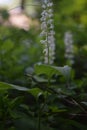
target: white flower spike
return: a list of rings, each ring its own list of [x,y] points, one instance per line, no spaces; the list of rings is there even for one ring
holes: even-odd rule
[[[44,63],[47,64],[53,64],[55,57],[55,41],[54,34],[55,36],[53,21],[53,11],[52,6],[53,8],[53,4],[52,0],[42,0],[42,7],[41,20],[40,18],[41,22],[41,29],[42,31],[40,35],[42,37],[41,44],[43,44],[44,48],[43,52],[44,54]]]
[[[73,41],[73,37],[71,32],[70,31],[66,31],[68,32],[65,32],[64,40],[65,48],[65,58],[69,60],[71,65],[72,64],[74,63],[74,54]]]

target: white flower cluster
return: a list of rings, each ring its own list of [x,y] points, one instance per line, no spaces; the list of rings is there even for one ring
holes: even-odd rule
[[[65,32],[64,40],[65,46],[65,58],[69,60],[72,65],[74,62],[74,54],[73,41],[73,37],[71,32],[70,31],[66,31],[68,32]]]
[[[42,3],[42,10],[43,10],[41,14],[41,20],[40,18],[41,22],[41,29],[42,31],[40,35],[41,36],[43,40],[39,41],[41,42],[42,45],[43,43],[44,49],[43,51],[44,55],[44,63],[47,64],[53,64],[55,57],[55,40],[54,36],[55,32],[54,32],[53,17],[53,8],[52,10],[53,2],[50,0],[43,0]]]

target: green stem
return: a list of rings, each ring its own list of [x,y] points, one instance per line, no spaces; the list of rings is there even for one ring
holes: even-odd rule
[[[48,57],[48,65],[50,64],[50,57],[49,57],[49,43],[48,43],[48,40],[47,41],[48,56],[47,57]],[[48,39],[48,36],[47,36],[47,39]],[[48,34],[47,34],[48,35]]]
[[[39,106],[38,117],[38,130],[41,130],[41,110]]]

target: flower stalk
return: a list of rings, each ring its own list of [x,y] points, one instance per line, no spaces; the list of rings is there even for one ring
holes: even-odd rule
[[[71,65],[74,63],[74,52],[73,41],[73,37],[71,32],[70,31],[66,31],[68,32],[65,32],[64,40],[65,48],[65,58],[69,61]]]
[[[47,64],[53,64],[55,57],[55,40],[54,36],[55,32],[54,32],[53,17],[53,11],[52,6],[53,8],[53,2],[50,0],[43,0],[42,3],[42,7],[41,20],[40,18],[41,22],[41,29],[42,31],[40,35],[42,37],[41,44],[43,44],[44,50],[43,48],[44,58],[44,63]]]

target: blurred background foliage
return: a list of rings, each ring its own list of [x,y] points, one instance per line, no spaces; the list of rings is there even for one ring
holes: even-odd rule
[[[16,83],[20,82],[21,84],[22,85],[25,80],[25,74],[28,73],[30,72],[28,71],[32,71],[32,68],[35,62],[39,62],[40,58],[41,51],[40,46],[38,42],[38,36],[36,32],[33,32],[33,29],[29,30],[29,33],[27,30],[27,32],[21,29],[22,30],[19,30],[15,28],[11,28],[3,27],[2,25],[0,32],[1,30],[0,37],[0,55],[0,80],[3,81],[14,83]],[[39,52],[38,50],[39,48]]]
[[[71,31],[73,35],[74,54],[74,60],[75,62],[73,66],[71,66],[75,69],[76,75],[76,76],[80,78],[84,75],[87,70],[87,52],[87,36],[86,38],[87,30],[87,9],[86,11],[87,1],[85,0],[70,0],[64,1],[66,0],[60,0],[58,1],[54,0],[54,4],[55,4],[54,8],[55,16],[55,23],[56,39],[56,47],[57,45],[56,54],[56,60],[58,64],[65,64],[67,63],[65,59],[64,58],[64,51],[65,53],[64,46],[64,33],[67,31]],[[61,57],[60,55],[61,53]]]
[[[13,7],[18,6],[24,6],[23,9],[25,13],[25,14],[29,15],[27,10],[25,9],[29,8],[30,10],[30,8],[34,9],[36,13],[32,12],[32,16],[33,14],[35,15],[34,19],[38,20],[38,22],[39,26],[32,26],[30,30],[26,31],[22,29],[18,29],[14,27],[11,27],[5,26],[1,24],[0,27],[0,78],[2,81],[13,82],[21,80],[21,77],[23,82],[25,79],[24,72],[30,68],[34,65],[34,63],[42,61],[42,56],[43,56],[42,52],[42,48],[40,44],[40,39],[39,35],[40,31],[40,27],[39,21],[41,9],[40,6],[40,0],[34,1],[29,1],[25,0],[19,3],[21,5],[17,4]],[[65,50],[64,39],[64,35],[66,31],[71,31],[73,35],[74,53],[74,62],[73,66],[72,66],[75,71],[77,79],[78,78],[82,78],[85,74],[86,76],[87,66],[87,35],[86,37],[87,31],[87,9],[86,11],[87,1],[85,0],[70,0],[72,1],[66,0],[68,1],[62,0],[57,0],[59,1],[54,0],[54,20],[55,28],[56,36],[55,34],[56,41],[55,39],[56,46],[55,65],[62,65],[67,64],[67,61],[64,56]],[[3,10],[4,11],[0,10],[1,14],[4,20],[6,20],[9,16],[9,14]]]
[[[22,8],[24,14],[32,20],[34,25],[30,26],[29,30],[25,30],[22,28],[18,28],[13,26],[9,26],[2,24],[9,18],[9,14],[6,8],[0,8],[0,18],[3,18],[2,23],[0,20],[0,81],[4,81],[8,83],[11,83],[23,86],[31,87],[30,82],[26,74],[32,74],[34,70],[33,69],[34,64],[39,62],[42,63],[43,61],[42,45],[40,43],[40,36],[39,38],[40,30],[40,26],[41,0],[24,0],[21,5],[21,1],[17,3],[13,4],[13,6],[8,8],[9,12],[13,8],[17,6]],[[72,32],[73,37],[74,53],[74,64],[70,66],[72,66],[74,78],[74,83],[70,86],[72,86],[68,92],[71,96],[72,94],[76,100],[81,103],[83,102],[83,105],[87,111],[87,0],[53,0],[54,4],[54,14],[55,34],[56,52],[54,65],[59,66],[63,66],[69,63],[65,56],[64,34],[68,31]],[[3,118],[1,111],[5,112],[6,108],[8,110],[6,114],[6,120],[8,120],[6,126],[8,126],[8,130],[16,130],[23,129],[27,130],[32,129],[30,130],[35,130],[36,126],[35,127],[36,117],[33,121],[33,116],[37,117],[37,110],[38,106],[36,103],[36,98],[23,92],[12,91],[9,95],[6,91],[5,93],[1,91],[0,94],[0,104],[2,104],[0,107],[0,113]],[[50,126],[50,130],[68,130],[66,129],[72,130],[76,129],[77,130],[86,130],[87,128],[86,124],[87,116],[87,112],[83,115],[73,116],[67,115],[68,112],[74,112],[78,113],[82,111],[71,104],[68,104],[68,102],[62,101],[62,104],[60,97],[56,97],[53,94],[53,98],[49,96],[49,101],[50,99],[53,111],[58,112],[58,114],[50,117],[44,121],[43,120],[42,129],[48,129],[48,126],[46,126],[46,120]],[[55,77],[58,83],[56,83],[56,87],[60,86],[58,90],[63,89],[64,94],[66,91],[66,87],[60,84],[61,80],[64,84],[64,79],[59,80]],[[61,108],[63,108],[63,112],[59,112]],[[1,129],[4,130],[2,125],[0,124]],[[13,125],[14,123],[16,127],[9,127]],[[56,106],[59,106],[58,110],[56,110]],[[9,124],[11,119],[13,124]],[[70,97],[65,97],[71,100]],[[72,117],[76,120],[71,120]],[[37,22],[38,26],[34,23]],[[2,122],[0,117],[0,123]],[[77,86],[74,84],[76,82]],[[75,91],[72,90],[75,89]],[[70,116],[70,121],[69,119]]]

